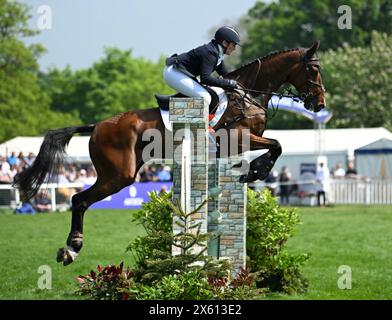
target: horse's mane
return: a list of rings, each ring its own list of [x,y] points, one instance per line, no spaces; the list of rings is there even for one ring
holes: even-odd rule
[[[294,51],[303,50],[303,48],[292,48],[290,49],[277,51],[270,53],[265,56],[257,58],[245,64],[244,64],[237,69],[234,70],[227,75],[232,75],[237,73],[251,65],[259,61],[262,63],[278,55],[285,53]]]

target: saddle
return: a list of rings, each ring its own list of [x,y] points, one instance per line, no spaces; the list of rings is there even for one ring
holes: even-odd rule
[[[188,98],[188,96],[186,96],[180,93],[175,93],[177,94],[170,95],[154,94],[160,109],[167,111],[169,111],[169,104],[170,98]],[[209,93],[211,96],[211,102],[209,106],[209,113],[213,113],[218,105],[219,103],[219,98],[217,94],[214,90],[209,87],[205,86],[203,86]]]

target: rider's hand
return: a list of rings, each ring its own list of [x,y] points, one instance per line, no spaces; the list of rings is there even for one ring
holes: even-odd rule
[[[236,80],[231,79],[227,81],[229,82],[228,83],[226,89],[229,90],[233,90],[239,87],[238,86],[238,85]]]

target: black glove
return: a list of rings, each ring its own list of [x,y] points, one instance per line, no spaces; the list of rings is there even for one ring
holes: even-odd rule
[[[229,80],[228,81],[227,85],[225,89],[228,90],[233,90],[237,88],[238,87],[237,82],[236,80],[231,79]]]

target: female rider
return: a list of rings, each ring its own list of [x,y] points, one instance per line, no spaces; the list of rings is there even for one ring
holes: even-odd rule
[[[166,65],[164,69],[164,80],[168,85],[177,91],[189,97],[202,97],[206,102],[208,106],[211,102],[211,96],[201,84],[220,87],[230,91],[237,87],[237,82],[233,80],[219,78],[212,75],[215,70],[219,75],[224,76],[228,73],[226,68],[223,62],[225,54],[230,55],[240,43],[240,38],[238,33],[233,27],[225,26],[217,30],[214,37],[209,43],[198,47],[180,55],[175,54],[166,60]],[[200,84],[195,78],[200,75]]]

